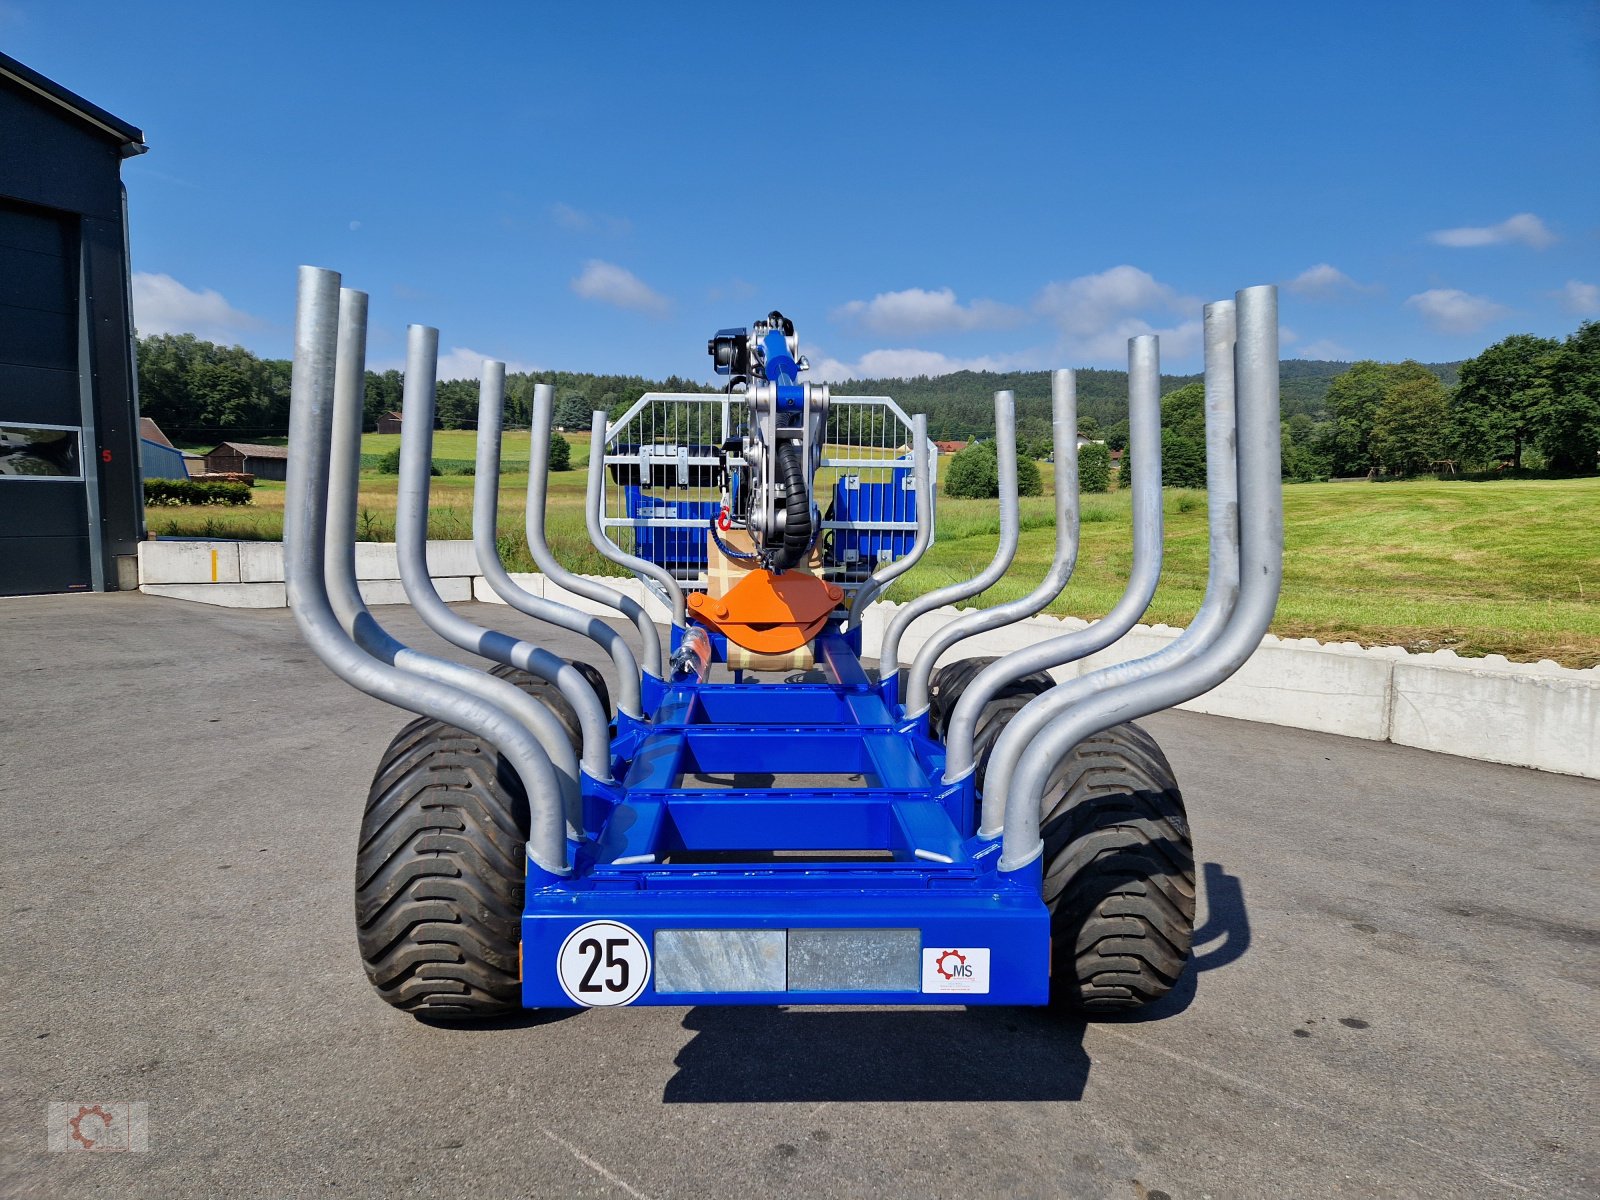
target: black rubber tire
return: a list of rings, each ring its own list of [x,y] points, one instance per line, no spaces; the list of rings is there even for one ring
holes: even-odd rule
[[[1044,899],[1052,914],[1052,1003],[1090,1014],[1126,1012],[1157,1000],[1172,989],[1190,958],[1196,895],[1193,849],[1181,794],[1170,766],[1152,737],[1137,725],[1127,722],[1092,736],[1079,745],[1050,776],[1041,807],[1041,830],[1044,842]]]
[[[555,713],[566,731],[575,751],[582,753],[582,734],[576,711],[554,683],[512,666],[498,664],[488,671],[491,675],[510,681],[526,693],[541,701]],[[572,661],[571,665],[575,667],[594,688],[609,723],[613,715],[607,684],[598,669],[586,662]]]
[[[497,751],[474,736],[425,717],[407,724],[391,742],[378,767],[362,818],[355,891],[358,946],[369,980],[388,1004],[427,1020],[463,1020],[497,1015],[521,1009],[520,942],[529,811],[521,781]]]
[[[982,670],[998,659],[994,656],[958,660],[934,669],[929,678],[929,709],[930,733],[940,741],[945,741],[950,716],[965,690]],[[1035,672],[1012,682],[993,697],[980,717],[975,743],[980,742],[989,748],[1006,721],[1029,700],[1052,687],[1054,682],[1046,672]],[[992,718],[1002,713],[1006,714],[997,722]],[[991,731],[986,743],[984,737],[986,729]]]

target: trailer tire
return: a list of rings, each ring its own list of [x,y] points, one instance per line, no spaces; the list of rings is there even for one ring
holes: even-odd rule
[[[582,753],[582,732],[576,711],[554,683],[513,666],[499,664],[490,669],[489,674],[513,683],[525,693],[541,701],[555,713],[566,731],[575,751]],[[608,722],[613,716],[607,683],[600,671],[589,663],[574,660],[570,664],[580,672],[595,690]]]
[[[426,717],[407,724],[383,754],[363,813],[357,858],[355,900],[358,945],[369,980],[386,1002],[421,1019],[451,1021],[491,1016],[521,1009],[520,927],[525,887],[525,847],[529,824],[528,802],[520,778],[495,749],[473,735]]]
[[[949,719],[965,690],[983,669],[998,660],[995,656],[962,659],[934,669],[929,678],[929,728],[932,735],[942,742],[947,736]],[[1011,682],[988,702],[979,719],[975,741],[983,745],[985,753],[978,755],[975,743],[975,759],[982,764],[986,759],[986,752],[1010,717],[1031,699],[1049,689],[1055,683],[1045,671],[1031,673]],[[986,741],[985,730],[990,731]]]
[[[1089,1014],[1124,1012],[1157,1000],[1171,990],[1189,961],[1195,913],[1195,881],[1192,842],[1182,797],[1170,766],[1152,737],[1136,724],[1125,723],[1095,734],[1078,745],[1050,776],[1041,805],[1044,868],[1043,895],[1052,916],[1052,1002]]]

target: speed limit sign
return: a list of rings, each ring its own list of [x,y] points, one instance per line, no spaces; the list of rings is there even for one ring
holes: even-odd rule
[[[615,1006],[629,1004],[638,997],[648,981],[651,968],[650,954],[643,938],[628,926],[609,921],[593,921],[578,927],[565,939],[558,953],[557,968],[559,982],[569,998],[582,1006]]]

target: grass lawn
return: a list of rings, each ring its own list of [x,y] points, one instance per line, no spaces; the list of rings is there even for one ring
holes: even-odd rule
[[[1285,487],[1285,580],[1272,630],[1281,635],[1426,649],[1449,647],[1464,655],[1499,653],[1518,660],[1549,658],[1572,667],[1600,665],[1600,478],[1557,481],[1366,483],[1292,485]],[[1120,492],[1084,498],[1081,546],[1075,577],[1049,612],[1091,618],[1105,614],[1122,592],[1131,561],[1129,497]],[[999,528],[994,502],[940,498],[937,542],[919,566],[896,583],[888,598],[899,600],[973,575],[991,559]],[[1162,582],[1146,620],[1185,625],[1201,601],[1206,578],[1206,509],[1204,492],[1169,490],[1165,495],[1166,549]],[[275,539],[281,537],[283,485],[263,481],[248,509],[150,507],[146,521],[151,534]],[[617,572],[589,546],[582,510],[588,437],[571,434],[573,470],[551,476],[548,536],[558,556],[573,569],[597,575]],[[1023,500],[1020,549],[1006,580],[983,597],[989,603],[1031,591],[1054,553],[1053,503],[1047,496]],[[470,538],[473,478],[447,475],[433,479],[430,537]],[[527,475],[503,475],[499,525],[504,557],[512,570],[532,568],[522,530]],[[363,540],[392,540],[396,479],[364,471],[358,534]],[[444,431],[437,435],[436,459],[472,459],[471,431]],[[508,466],[526,462],[528,436],[508,433],[504,453]],[[363,453],[383,453],[398,438],[365,435]]]

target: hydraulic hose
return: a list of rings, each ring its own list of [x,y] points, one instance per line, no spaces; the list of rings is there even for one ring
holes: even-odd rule
[[[775,563],[779,569],[794,568],[805,561],[811,548],[814,532],[812,527],[810,494],[806,484],[805,471],[800,448],[792,441],[779,445],[775,462],[779,478],[784,487],[786,511],[783,546],[775,557]]]

